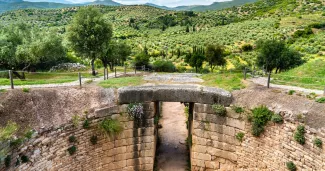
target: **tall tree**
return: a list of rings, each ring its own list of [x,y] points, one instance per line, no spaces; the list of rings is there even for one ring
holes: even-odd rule
[[[131,54],[131,47],[124,43],[113,41],[111,41],[107,47],[108,47],[104,53],[99,58],[102,62],[105,68],[107,68],[109,65],[110,70],[113,71],[114,65],[118,63],[122,63],[126,61],[127,57]]]
[[[219,45],[212,45],[210,44],[206,46],[205,54],[207,62],[209,63],[212,73],[215,67],[216,66],[224,66],[226,64],[225,55],[225,48],[223,46]]]
[[[276,68],[276,72],[286,70],[297,66],[302,64],[305,61],[302,59],[302,55],[298,52],[288,48],[284,42],[285,41],[271,40],[260,40],[255,44],[257,44],[257,48],[259,52],[259,54],[257,58],[257,65],[264,68],[267,72],[272,72]]]
[[[102,55],[103,51],[110,45],[108,43],[112,37],[112,25],[103,18],[103,14],[97,9],[93,7],[86,7],[80,9],[74,17],[71,23],[68,28],[68,39],[70,42],[72,48],[76,53],[82,57],[91,59],[92,75],[96,75],[94,63],[95,60]]]
[[[191,52],[188,53],[185,58],[185,62],[187,62],[190,66],[195,68],[197,74],[199,68],[202,68],[203,63],[205,59],[204,53],[204,49],[202,48],[193,47],[193,53]]]

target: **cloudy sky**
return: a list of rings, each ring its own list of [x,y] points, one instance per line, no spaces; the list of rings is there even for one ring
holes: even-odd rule
[[[112,1],[118,2],[122,4],[128,4],[126,5],[133,4],[138,4],[151,3],[164,6],[173,7],[185,5],[209,5],[213,3],[213,2],[232,1],[230,0],[114,0]],[[28,1],[40,1],[57,2],[61,3],[63,2],[78,3],[82,3],[94,1],[96,0],[25,0]]]

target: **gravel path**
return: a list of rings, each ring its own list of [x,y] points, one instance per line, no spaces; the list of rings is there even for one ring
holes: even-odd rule
[[[312,93],[316,93],[318,95],[323,95],[324,93],[324,91],[319,90],[309,89],[293,86],[284,85],[270,84],[270,87],[278,88],[288,90],[293,90],[306,93],[308,94]],[[267,78],[265,77],[259,77],[257,78],[252,78],[249,80],[253,82],[253,83],[265,86],[267,86]]]
[[[13,87],[15,88],[47,88],[64,87],[75,86],[79,86],[79,80],[76,80],[76,81],[64,83],[52,84],[45,84],[27,85],[19,85]],[[101,77],[95,78],[83,78],[82,81],[82,85],[86,85],[89,80],[92,80],[92,82],[98,82],[104,80],[102,75]],[[6,86],[0,86],[0,89],[9,89],[11,88],[10,85]],[[114,73],[110,73],[109,75],[108,73],[108,78],[114,78],[115,76],[115,74]],[[124,74],[124,72],[119,72],[118,71],[117,76],[123,76]],[[134,74],[134,72],[128,72],[129,75]],[[136,72],[139,73],[141,72]]]

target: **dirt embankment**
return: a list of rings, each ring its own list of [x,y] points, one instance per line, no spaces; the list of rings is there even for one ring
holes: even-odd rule
[[[286,119],[292,120],[294,122],[301,120],[307,125],[311,127],[316,129],[321,128],[325,129],[325,104],[318,103],[303,96],[300,96],[296,94],[292,95],[288,95],[285,90],[275,89],[274,88],[268,89],[266,87],[254,85],[250,85],[246,89],[233,92],[234,99],[233,104],[247,107],[251,109],[257,106],[261,105],[265,105],[270,108],[274,111],[278,113],[282,113]]]
[[[71,121],[73,115],[84,115],[85,111],[91,112],[94,108],[98,108],[102,106],[109,106],[115,104],[115,94],[113,89],[104,89],[96,87],[86,88],[81,89],[75,88],[31,89],[30,92],[24,92],[20,89],[10,90],[4,93],[0,93],[0,126],[4,126],[9,121],[15,122],[20,126],[21,130],[25,129],[27,127],[35,129],[38,131],[59,126],[70,121]]]

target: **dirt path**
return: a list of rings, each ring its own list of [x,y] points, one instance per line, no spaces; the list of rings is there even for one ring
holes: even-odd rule
[[[162,117],[160,120],[160,124],[164,127],[159,130],[159,135],[161,143],[157,152],[158,155],[157,158],[158,163],[157,164],[158,171],[185,171],[187,168],[187,163],[188,157],[187,150],[185,145],[185,141],[187,137],[188,131],[186,128],[186,122],[185,124],[186,118],[184,112],[184,105],[178,102],[174,103],[175,102],[164,102],[162,106]]]

